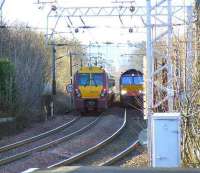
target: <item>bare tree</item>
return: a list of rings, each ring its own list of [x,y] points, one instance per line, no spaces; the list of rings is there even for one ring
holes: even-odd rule
[[[35,119],[34,115],[40,114],[41,108],[40,110],[41,102],[41,93],[43,89],[44,82],[48,79],[48,74],[47,70],[49,65],[49,51],[45,48],[44,39],[44,35],[36,33],[27,28],[23,26],[15,26],[11,28],[0,28],[0,57],[8,57],[10,61],[14,64],[15,68],[15,76],[17,92],[17,106],[16,111],[17,109],[16,115],[22,116],[27,119]],[[31,112],[33,114],[27,114]]]
[[[195,60],[193,63],[193,75],[189,77],[193,78],[192,79],[192,85],[188,86],[185,87],[184,98],[185,101],[180,103],[180,105],[182,113],[182,121],[183,119],[182,127],[182,131],[183,137],[182,141],[183,145],[182,152],[183,166],[186,167],[194,167],[199,168],[200,166],[200,52],[199,48],[200,42],[200,5],[198,1],[196,1],[195,8],[196,16],[197,20],[195,22],[195,35],[196,33],[195,41],[196,45],[193,46],[195,53]],[[189,69],[185,68],[185,72],[191,72],[191,69]]]

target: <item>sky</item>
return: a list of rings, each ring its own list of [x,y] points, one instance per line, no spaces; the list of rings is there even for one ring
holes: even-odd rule
[[[57,30],[62,31],[68,31],[63,36],[70,38],[76,38],[85,44],[90,44],[88,43],[95,42],[104,43],[108,41],[118,43],[135,42],[146,41],[146,30],[145,28],[140,32],[135,31],[131,34],[128,27],[143,26],[142,20],[134,16],[130,16],[132,17],[126,18],[122,17],[123,25],[118,17],[112,18],[83,18],[85,24],[91,26],[96,27],[92,29],[79,29],[78,33],[74,32],[75,28],[67,29],[66,22],[59,21]],[[35,4],[36,0],[5,0],[5,3],[3,7],[3,17],[6,22],[10,24],[17,23],[23,23],[35,28],[39,29],[39,31],[46,31],[47,20],[47,15],[51,7],[50,5],[43,6]],[[119,4],[114,0],[58,0],[58,6],[70,7],[74,7],[105,6],[118,6]],[[193,0],[172,0],[172,4],[175,5],[183,4],[187,5],[193,2]],[[116,52],[112,54],[116,57],[116,53],[118,48],[110,50],[108,47],[100,51],[104,52],[108,52],[110,57],[112,52]],[[83,25],[80,19],[72,19],[73,26],[79,26]],[[146,4],[146,0],[135,0],[135,4],[145,6]],[[56,22],[53,20],[49,20],[49,27],[53,26]],[[119,58],[115,58],[115,65],[118,67]],[[152,5],[159,1],[160,0],[152,0]],[[48,1],[55,1],[53,0],[45,0]],[[125,6],[128,4],[121,4]],[[123,52],[118,53],[122,54]],[[123,0],[116,0],[119,1]],[[46,1],[42,0],[40,1]]]
[[[51,6],[43,6],[34,4],[37,0],[5,0],[5,3],[3,7],[3,18],[10,23],[22,22],[29,25],[29,26],[36,27],[41,30],[45,31],[47,21],[46,18],[48,12]],[[97,39],[105,41],[102,36],[97,37],[99,33],[103,33],[104,38],[109,38],[117,43],[117,40],[121,41],[126,40],[132,37],[129,33],[129,28],[124,27],[124,29],[119,29],[122,25],[117,17],[112,19],[104,18],[99,19],[97,18],[88,18],[83,20],[87,25],[96,26],[96,28],[92,30],[93,29],[84,30],[80,30],[80,32],[76,34],[76,37],[83,40],[86,37],[90,37],[91,40]],[[114,3],[116,0],[62,0],[57,0],[59,6],[71,7],[76,6],[82,6],[80,7],[87,6],[85,7],[92,6],[109,6],[118,5],[118,3]],[[121,19],[126,26],[130,26],[134,27],[136,25],[142,25],[140,20],[135,17],[127,19]],[[190,0],[172,0],[172,4],[175,5],[181,3],[187,4],[194,1]],[[144,29],[144,33],[138,33],[134,35],[134,40],[139,40],[146,35],[145,31]],[[147,0],[135,0],[135,5],[141,5],[145,6]],[[78,19],[72,19],[73,23],[77,23],[77,25],[81,25],[80,20]],[[59,25],[60,30],[66,30],[66,24],[62,24],[63,26]],[[41,1],[55,1],[53,0],[40,0]],[[156,2],[156,0],[152,0],[152,4]],[[123,0],[117,0],[118,2]],[[112,22],[112,28],[110,28]],[[118,37],[115,36],[118,35]]]
[[[38,6],[33,4],[33,0],[19,0],[21,1],[15,0],[6,0],[4,5],[3,8],[3,18],[10,23],[14,23],[16,22],[28,24],[28,25],[36,27],[40,26],[44,27],[45,25],[45,17],[46,15],[44,11],[38,9]]]

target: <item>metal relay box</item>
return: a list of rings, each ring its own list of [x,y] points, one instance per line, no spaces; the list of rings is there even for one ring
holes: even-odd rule
[[[179,167],[181,163],[181,122],[180,113],[154,113],[152,117],[151,118],[151,123],[152,143],[152,166],[155,167]]]

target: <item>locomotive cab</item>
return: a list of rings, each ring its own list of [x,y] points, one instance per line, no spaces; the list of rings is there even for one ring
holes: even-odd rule
[[[130,106],[134,108],[139,107],[143,107],[143,84],[144,82],[143,75],[141,72],[134,69],[132,69],[123,73],[120,78],[120,101],[123,106]]]
[[[74,79],[74,96],[75,106],[77,110],[81,112],[94,111],[102,111],[106,109],[107,109],[108,105],[109,94],[108,77],[107,73],[102,68],[98,67],[83,67],[75,74]]]

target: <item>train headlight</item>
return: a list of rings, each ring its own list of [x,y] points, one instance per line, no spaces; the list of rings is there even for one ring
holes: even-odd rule
[[[108,92],[107,89],[103,88],[105,89],[102,89],[100,96],[103,97],[105,97],[106,96]]]
[[[139,94],[144,94],[144,91],[143,90],[139,90]]]
[[[127,91],[125,90],[121,90],[121,94],[123,95],[127,94]]]

